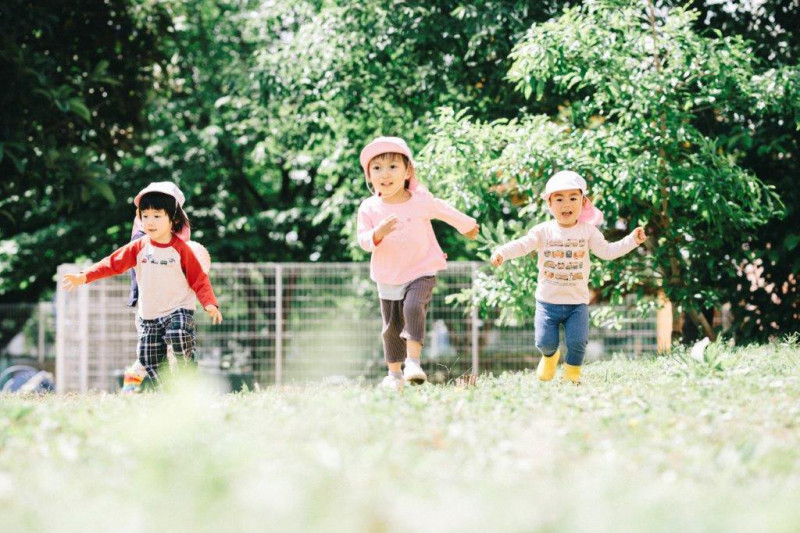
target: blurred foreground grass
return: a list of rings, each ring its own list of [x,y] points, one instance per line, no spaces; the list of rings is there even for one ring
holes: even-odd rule
[[[800,518],[800,347],[796,341],[735,350],[712,344],[701,360],[681,351],[670,357],[636,361],[618,360],[587,364],[583,386],[533,382],[531,372],[481,378],[476,387],[434,386],[407,389],[399,395],[361,385],[296,387],[237,394],[218,394],[202,381],[180,381],[172,392],[131,398],[106,395],[30,398],[0,397],[0,531],[589,531],[799,531]]]

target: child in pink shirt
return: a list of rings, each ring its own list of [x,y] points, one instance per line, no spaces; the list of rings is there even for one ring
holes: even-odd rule
[[[420,355],[424,342],[426,315],[438,271],[446,269],[446,258],[437,241],[431,223],[432,219],[442,219],[471,240],[477,237],[479,228],[475,220],[433,196],[417,180],[411,151],[403,139],[395,137],[378,137],[361,151],[360,162],[373,195],[361,203],[358,212],[358,240],[361,247],[371,253],[370,275],[378,287],[383,324],[382,337],[388,372],[381,385],[399,391],[405,383],[423,384],[428,379],[420,365]]]

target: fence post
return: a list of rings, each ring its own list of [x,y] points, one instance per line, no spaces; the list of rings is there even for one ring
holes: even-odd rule
[[[47,304],[44,302],[38,302],[38,319],[37,342],[38,362],[40,370],[43,370],[45,359],[45,334],[46,308]]]
[[[89,289],[86,285],[78,289],[79,325],[78,324],[79,346],[79,389],[82,394],[88,392],[89,344],[89,327],[88,323]]]
[[[659,307],[656,313],[656,326],[657,352],[661,354],[670,352],[672,344],[673,318],[673,307],[662,288],[658,293],[658,297]]]
[[[283,350],[283,292],[282,265],[276,263],[275,270],[276,287],[275,292],[276,304],[275,309],[276,317],[275,326],[276,330],[275,357],[275,384],[279,386],[282,382]]]
[[[473,296],[473,301],[471,313],[471,333],[472,365],[472,375],[478,376],[479,372],[479,316],[478,309]],[[471,287],[474,293],[476,281],[477,265],[473,262],[471,273]]]
[[[65,298],[65,292],[60,283],[63,270],[60,266],[57,271],[56,304],[56,362],[55,366],[56,394],[63,394],[66,389],[65,378],[66,380],[65,340],[66,305]]]
[[[108,391],[113,390],[113,384],[109,385],[110,378],[109,374],[108,365],[109,351],[107,329],[108,329],[107,316],[107,312],[101,312],[98,317],[99,341],[100,350],[99,351],[99,379],[92,381],[95,387]],[[104,287],[100,294],[99,308],[104,310],[108,309],[107,298],[107,292]]]

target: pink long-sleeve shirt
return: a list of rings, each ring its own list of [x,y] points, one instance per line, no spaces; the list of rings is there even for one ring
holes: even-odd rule
[[[537,225],[521,238],[506,243],[495,250],[506,260],[516,258],[537,251],[539,274],[535,296],[538,301],[555,304],[587,304],[591,301],[588,285],[590,266],[589,252],[604,260],[612,260],[628,253],[638,246],[632,233],[617,242],[609,243],[595,226],[581,221],[569,228],[560,227],[556,221],[548,221]]]
[[[451,225],[461,233],[467,233],[476,227],[476,220],[454,208],[444,201],[436,198],[426,191],[415,191],[409,200],[402,203],[393,204],[385,203],[379,196],[373,196],[362,202],[358,210],[357,231],[359,244],[364,250],[372,253],[370,268],[371,279],[378,283],[396,285],[405,284],[421,276],[428,275],[446,269],[446,258],[437,241],[431,223],[431,219],[439,219]],[[375,229],[384,219],[393,214],[397,216],[398,221],[394,231],[386,236],[376,245],[373,238]]]

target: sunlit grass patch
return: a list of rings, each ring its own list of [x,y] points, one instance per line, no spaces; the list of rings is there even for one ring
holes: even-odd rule
[[[481,376],[475,384],[426,385],[397,394],[364,385],[315,385],[224,395],[203,379],[180,381],[167,393],[128,397],[101,395],[30,398],[3,397],[0,409],[0,505],[4,530],[65,530],[158,530],[488,531],[571,530],[644,531],[707,530],[730,531],[792,531],[800,521],[797,497],[800,487],[800,348],[793,342],[747,348],[719,346],[712,365],[679,368],[680,357],[653,357],[636,361],[620,359],[586,365],[583,385],[536,382],[531,372]]]

